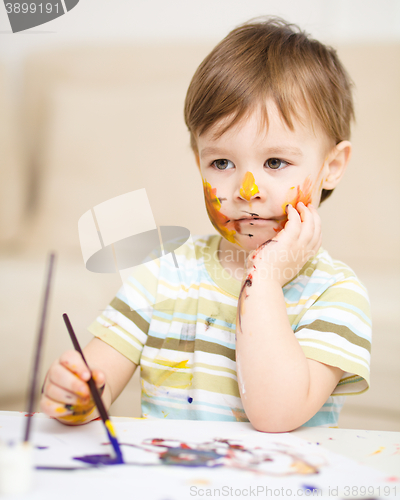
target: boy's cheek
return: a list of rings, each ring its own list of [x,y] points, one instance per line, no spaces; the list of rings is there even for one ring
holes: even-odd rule
[[[306,206],[311,203],[318,208],[320,200],[322,191],[323,182],[323,178],[321,178],[321,170],[316,179],[312,180],[311,176],[307,176],[303,183],[298,185],[291,186],[286,193],[284,200],[281,206],[283,213],[285,213],[286,205],[289,204],[296,208],[297,204],[301,202]]]

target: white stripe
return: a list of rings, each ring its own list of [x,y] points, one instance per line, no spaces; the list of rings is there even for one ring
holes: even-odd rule
[[[364,348],[354,344],[342,337],[336,338],[339,336],[333,332],[318,332],[305,328],[295,333],[296,338],[300,341],[302,339],[312,339],[317,341],[321,341],[329,344],[332,346],[342,348],[351,355],[359,356],[361,358],[365,360],[369,363],[370,359],[370,353]]]
[[[98,318],[98,322],[107,328],[115,333],[138,350],[141,351],[143,346],[138,343],[131,337],[120,331],[115,327],[111,326],[108,326],[108,323],[101,318]]]
[[[346,353],[341,352],[336,349],[324,346],[321,346],[321,344],[317,344],[310,342],[309,342],[302,340],[300,343],[301,346],[305,346],[314,348],[319,350],[328,352],[332,353],[349,360],[353,363],[358,364],[364,366],[369,372],[369,364],[367,363],[363,360],[356,359]]]

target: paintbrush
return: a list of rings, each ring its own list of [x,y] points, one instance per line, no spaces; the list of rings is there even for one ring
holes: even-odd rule
[[[87,383],[88,383],[90,391],[101,418],[105,426],[107,433],[116,455],[116,463],[124,463],[121,450],[118,442],[114,428],[111,422],[102,400],[92,375]],[[91,371],[80,346],[67,314],[63,313],[63,318],[73,344],[76,351],[80,353],[90,373]]]
[[[55,257],[55,253],[50,253],[48,261],[48,266],[46,284],[45,292],[42,307],[40,323],[37,340],[36,349],[32,374],[31,384],[29,392],[28,415],[27,424],[25,430],[24,442],[27,443],[29,439],[31,424],[31,417],[33,413],[36,394],[37,392],[37,382],[40,364],[40,360],[42,349],[47,313],[47,308],[49,299],[53,268]]]
[[[42,305],[38,332],[37,337],[30,383],[28,394],[28,410],[23,443],[7,444],[0,443],[0,496],[3,494],[10,494],[25,493],[29,491],[31,487],[33,478],[33,449],[29,439],[30,435],[32,418],[37,394],[37,385],[40,365],[47,313],[55,256],[53,253],[49,255],[45,289]]]

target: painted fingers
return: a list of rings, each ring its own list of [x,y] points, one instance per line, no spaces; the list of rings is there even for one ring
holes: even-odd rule
[[[312,204],[306,206],[300,201],[294,210],[292,206],[290,212],[292,217],[288,217],[288,222],[285,228],[289,233],[293,231],[298,245],[304,249],[304,255],[305,259],[304,263],[311,257],[316,254],[322,242],[321,221],[318,212]],[[294,230],[292,229],[293,225],[296,226]],[[292,226],[293,219],[295,222]]]
[[[287,213],[288,219],[284,228],[272,240],[273,244],[263,244],[255,251],[250,256],[255,269],[263,270],[263,273],[258,273],[261,278],[262,274],[267,279],[271,279],[279,282],[282,287],[297,275],[306,262],[316,254],[321,245],[322,240],[321,231],[321,221],[316,209],[310,203],[307,207],[301,202],[294,207],[290,205],[287,206]],[[250,270],[248,263],[248,271]]]
[[[42,397],[40,404],[41,410],[49,416],[56,418],[65,423],[72,424],[78,424],[87,422],[95,418],[95,405],[91,396],[87,382],[91,375],[80,354],[75,351],[66,351],[60,358],[53,363],[49,370],[44,384]],[[93,370],[92,374],[98,388],[104,387],[105,379],[104,374],[97,370]]]

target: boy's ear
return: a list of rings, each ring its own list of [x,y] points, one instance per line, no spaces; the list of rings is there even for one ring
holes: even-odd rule
[[[328,164],[327,174],[324,179],[322,187],[327,190],[331,190],[335,188],[343,177],[351,156],[352,146],[349,141],[342,141],[335,146],[331,151],[329,155],[327,160]]]

